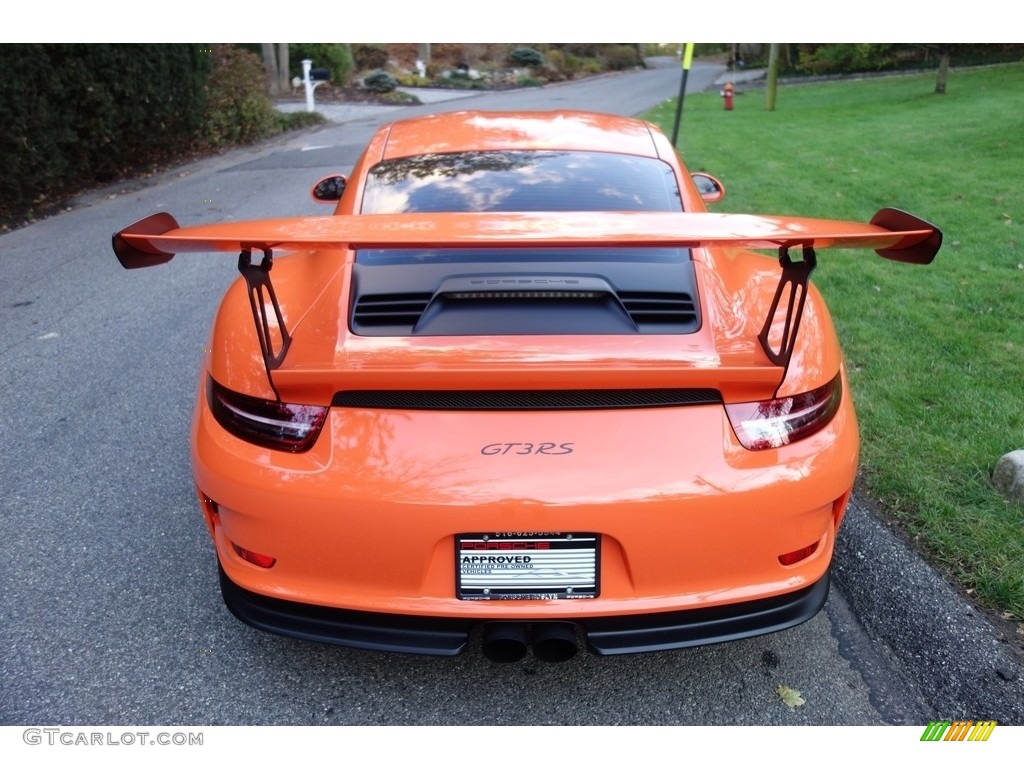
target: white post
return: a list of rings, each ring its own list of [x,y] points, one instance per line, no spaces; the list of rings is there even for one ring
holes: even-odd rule
[[[314,88],[310,74],[313,61],[309,59],[302,60],[303,78],[303,83],[305,88],[306,104],[306,112],[315,112],[314,97]]]

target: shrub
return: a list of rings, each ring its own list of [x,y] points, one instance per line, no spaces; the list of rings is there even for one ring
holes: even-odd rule
[[[331,83],[340,86],[344,86],[352,72],[353,66],[352,58],[347,46],[343,44],[317,43],[290,44],[289,52],[290,77],[302,76],[302,59],[309,59],[313,61],[313,66],[317,68],[325,67],[329,69]]]
[[[582,61],[579,57],[556,48],[552,48],[546,52],[546,57],[548,64],[545,70],[549,69],[558,73],[559,77],[547,77],[550,81],[571,79],[582,70]]]
[[[203,114],[204,82],[210,65],[208,53],[198,45],[12,44],[0,46],[0,110],[5,124],[0,139],[0,216],[22,215],[47,198],[61,199],[90,184],[110,182],[133,168],[159,163],[192,147]]]
[[[397,90],[379,95],[382,103],[397,105],[417,105],[422,103],[419,98],[411,94],[401,91]]]
[[[568,77],[561,71],[551,66],[543,66],[531,70],[531,74],[536,78],[544,82],[553,83],[564,81]]]
[[[255,54],[229,45],[213,46],[211,55],[213,67],[208,80],[206,107],[201,136],[203,143],[211,147],[254,142],[278,132],[279,124],[272,103],[266,91],[266,81],[261,60]]]
[[[353,52],[353,56],[356,67],[359,71],[368,70],[377,70],[382,69],[387,66],[388,60],[388,54],[385,49],[375,46],[361,44],[354,47]]]
[[[814,74],[822,74],[877,71],[888,67],[897,47],[892,44],[879,44],[860,43],[856,44],[830,44],[805,47],[800,53],[799,68]]]
[[[729,53],[731,50],[731,45],[726,43],[697,43],[694,47],[694,57],[711,56],[716,56],[723,53]],[[681,47],[683,44],[676,44]]]
[[[466,72],[459,70],[451,70],[441,73],[440,78],[433,83],[439,87],[463,90],[486,90],[488,86],[484,79],[471,79]]]
[[[613,45],[608,47],[602,52],[602,56],[608,69],[619,71],[634,68],[640,64],[640,58],[636,48],[629,45]]]
[[[570,53],[564,53],[564,59],[563,70],[569,77],[573,77],[584,71],[585,60],[578,56]]]
[[[417,74],[402,74],[397,76],[397,80],[400,85],[406,87],[428,87],[431,83],[430,77],[422,77]]]
[[[326,118],[318,112],[314,112],[298,111],[299,112],[281,113],[276,114],[278,125],[280,131],[289,131],[324,124],[327,122]]]
[[[398,84],[397,80],[389,74],[378,69],[377,71],[363,78],[363,85],[365,89],[375,93],[388,93],[394,91]]]
[[[582,59],[596,57],[601,46],[600,44],[588,43],[561,43],[554,46],[567,53],[578,57]]]
[[[798,46],[798,70],[815,75],[900,70],[919,68],[930,69],[937,66],[939,51],[938,44],[920,44],[897,43],[893,44],[802,44]],[[948,46],[955,65],[960,66],[985,63],[1020,61],[1024,52],[1024,47],[1019,44],[956,44]]]
[[[541,53],[533,48],[522,47],[513,49],[509,54],[508,58],[509,62],[515,66],[528,67],[539,67],[543,62],[543,57]]]

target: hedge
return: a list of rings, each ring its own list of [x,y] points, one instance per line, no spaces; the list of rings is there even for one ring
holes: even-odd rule
[[[204,111],[205,85],[210,66],[209,48],[193,45],[63,44],[12,44],[0,46],[0,111],[6,123],[0,138],[0,215],[22,215],[51,198],[59,198],[69,189],[111,181],[130,170],[167,159],[191,148],[200,129]]]

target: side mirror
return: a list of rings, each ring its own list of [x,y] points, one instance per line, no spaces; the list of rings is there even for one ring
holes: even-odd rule
[[[691,177],[703,201],[709,203],[720,202],[725,196],[725,187],[718,179],[708,174],[700,172],[691,173]]]
[[[347,181],[346,177],[342,175],[332,175],[321,179],[314,185],[311,191],[311,195],[314,201],[324,203],[329,203],[336,202],[341,199],[346,187]]]

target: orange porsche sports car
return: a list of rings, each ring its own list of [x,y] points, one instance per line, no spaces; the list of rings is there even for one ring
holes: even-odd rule
[[[227,289],[202,362],[192,433],[192,457],[199,501],[218,553],[222,594],[232,613],[253,626],[285,635],[367,649],[453,655],[479,631],[484,655],[496,661],[568,659],[582,643],[597,655],[650,651],[732,640],[791,627],[812,617],[826,601],[834,542],[854,482],[859,437],[839,345],[825,303],[808,280],[820,248],[868,248],[897,261],[929,263],[942,243],[937,228],[905,212],[883,208],[867,223],[705,212],[725,192],[717,179],[685,170],[666,136],[645,122],[600,113],[459,113],[398,121],[377,131],[348,178],[336,175],[317,182],[313,197],[336,205],[333,215],[185,227],[159,212],[114,234],[114,252],[126,269],[161,264],[182,251],[237,253],[241,278]]]

